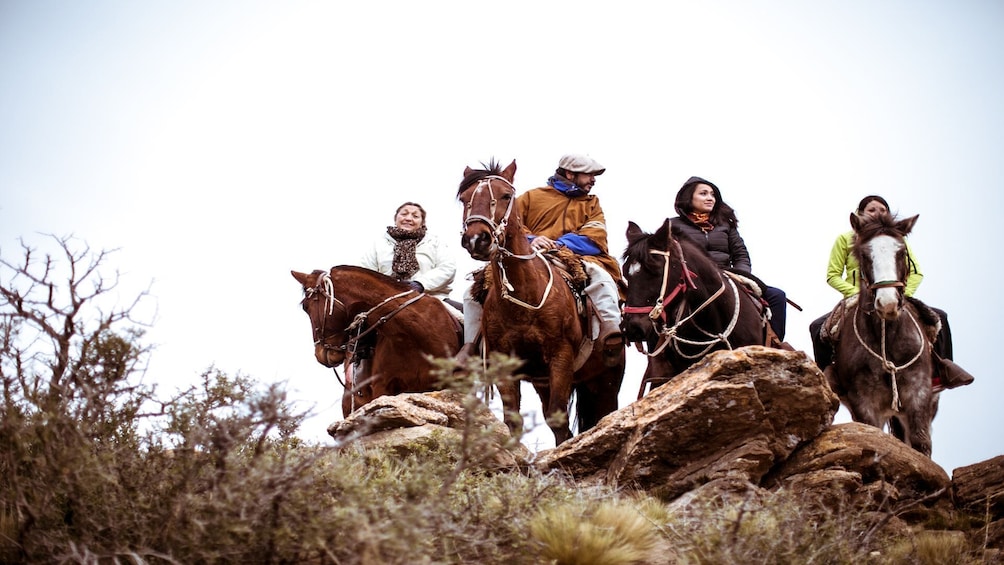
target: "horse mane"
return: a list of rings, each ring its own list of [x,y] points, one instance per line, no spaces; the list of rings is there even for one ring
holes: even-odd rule
[[[903,237],[904,234],[895,226],[899,218],[889,214],[881,214],[875,217],[864,217],[857,231],[858,236],[857,240],[869,240],[880,235],[888,235],[896,237]]]
[[[333,268],[340,271],[357,273],[370,276],[376,279],[376,282],[386,284],[402,291],[412,288],[405,283],[400,281],[395,278],[367,268],[355,265],[340,265]]]
[[[642,236],[630,241],[622,256],[623,260],[632,259],[650,270],[662,270],[662,261],[657,261],[649,251],[648,241],[653,234],[645,232]],[[692,242],[679,227],[671,223],[671,232],[673,236],[684,250],[684,255],[691,261],[697,260],[701,267],[711,267],[718,270],[717,265],[704,248]]]
[[[466,175],[465,175],[458,188],[457,194],[458,198],[467,188],[485,178],[491,176],[499,176],[502,172],[502,167],[493,157],[488,164],[480,163],[485,168],[472,170]]]

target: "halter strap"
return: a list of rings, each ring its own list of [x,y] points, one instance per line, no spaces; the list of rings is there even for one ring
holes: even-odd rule
[[[497,203],[491,184],[493,180],[500,181],[504,183],[514,190],[516,189],[508,180],[503,177],[496,175],[487,176],[480,180],[467,204],[463,228],[465,228],[474,223],[481,222],[487,224],[492,231],[493,237],[497,242],[505,231],[515,198],[510,199],[505,213],[501,221],[497,225],[494,220]],[[486,187],[490,200],[489,212],[490,216],[485,216],[477,214],[472,214],[472,209],[474,200],[474,196],[481,192]]]
[[[884,288],[905,288],[905,283],[901,281],[897,280],[886,280],[884,281],[878,281],[870,284],[868,287],[869,290],[874,290]]]

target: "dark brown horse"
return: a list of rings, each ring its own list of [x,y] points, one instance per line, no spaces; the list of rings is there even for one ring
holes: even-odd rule
[[[569,425],[556,423],[553,416],[561,412],[568,413],[571,396],[575,393],[579,430],[588,430],[604,416],[617,409],[617,396],[624,374],[624,349],[610,367],[604,361],[602,347],[592,347],[588,316],[580,315],[576,295],[557,268],[544,255],[532,250],[517,206],[513,182],[516,166],[515,161],[503,170],[493,162],[484,170],[466,169],[458,191],[458,199],[464,204],[464,230],[461,243],[474,259],[488,262],[485,279],[488,283],[483,304],[482,333],[485,351],[494,351],[518,357],[526,362],[521,369],[540,397],[543,409],[558,445],[572,436]],[[517,430],[520,399],[519,382],[499,387],[509,429]],[[579,355],[584,348],[591,348],[591,353]]]
[[[462,341],[461,325],[440,300],[413,290],[407,285],[375,271],[356,266],[335,266],[328,272],[316,270],[309,274],[292,271],[292,276],[303,286],[304,296],[301,304],[311,321],[315,357],[320,364],[335,369],[344,362],[346,375],[342,405],[344,415],[382,395],[394,395],[406,392],[427,392],[436,389],[435,378],[429,375],[433,367],[427,357],[453,357],[459,349]]]
[[[754,281],[746,281],[722,270],[705,252],[680,233],[674,233],[668,218],[655,234],[644,233],[634,222],[630,222],[626,234],[628,246],[623,255],[623,275],[628,284],[627,299],[624,308],[623,330],[628,342],[647,345],[649,361],[638,397],[643,397],[647,383],[657,386],[681,372],[712,351],[751,345],[765,345],[769,343],[765,304],[750,286]]]
[[[933,338],[936,333],[937,317],[918,301],[905,299],[904,292],[908,271],[908,257],[904,238],[913,229],[917,215],[900,221],[887,215],[864,219],[851,213],[850,220],[856,235],[852,252],[860,264],[860,294],[841,303],[831,316],[839,329],[839,338],[835,345],[835,363],[826,370],[830,384],[849,411],[853,420],[882,428],[887,424],[892,432],[919,452],[929,456],[931,452],[930,426],[937,409],[937,395],[932,390],[933,362],[931,352]]]

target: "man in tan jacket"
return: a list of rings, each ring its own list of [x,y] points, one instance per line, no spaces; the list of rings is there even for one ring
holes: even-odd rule
[[[517,197],[516,203],[526,228],[531,235],[531,247],[542,251],[565,247],[582,257],[585,270],[591,281],[584,290],[593,303],[600,318],[599,327],[593,329],[593,337],[604,350],[605,357],[615,363],[624,344],[620,329],[621,272],[619,262],[609,254],[605,218],[598,197],[591,192],[599,175],[603,174],[605,168],[589,156],[569,153],[560,159],[554,176],[549,178],[546,186],[529,190]],[[464,303],[466,341],[470,344],[475,341],[480,330],[480,305],[468,298]],[[465,346],[465,351],[470,352],[470,346]]]

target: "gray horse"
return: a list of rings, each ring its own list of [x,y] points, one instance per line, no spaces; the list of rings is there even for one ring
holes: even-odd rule
[[[937,317],[919,300],[905,298],[904,291],[908,270],[905,237],[912,229],[918,216],[900,220],[888,215],[871,218],[851,214],[850,221],[856,235],[852,252],[860,264],[860,293],[840,304],[831,315],[827,328],[840,336],[835,345],[835,364],[826,370],[830,386],[849,410],[854,421],[882,428],[887,425],[893,434],[927,457],[931,454],[930,426],[937,410],[938,395],[932,389],[933,364],[931,350],[938,323]]]

